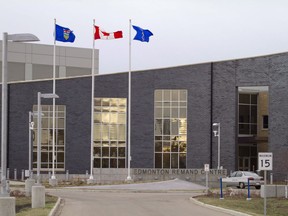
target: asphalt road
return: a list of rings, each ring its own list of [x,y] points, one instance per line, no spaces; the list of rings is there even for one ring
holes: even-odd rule
[[[61,216],[96,216],[163,216],[173,216],[177,215],[182,216],[225,216],[230,214],[220,210],[211,209],[197,204],[191,200],[191,197],[200,193],[206,188],[189,182],[178,180],[174,180],[172,181],[157,183],[129,184],[119,185],[101,186],[79,187],[67,188],[63,189],[49,190],[49,193],[60,197],[64,200],[64,204],[61,209]]]
[[[65,203],[61,211],[61,216],[96,216],[151,216],[173,216],[177,215],[182,216],[226,216],[230,214],[203,207],[196,204],[190,200],[192,193],[178,192],[168,193],[154,192],[144,193],[144,192],[106,191],[71,191],[67,190],[65,191],[61,191],[53,192],[54,195],[58,195],[64,199]]]

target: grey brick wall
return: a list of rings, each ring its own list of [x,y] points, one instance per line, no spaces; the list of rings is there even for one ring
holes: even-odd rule
[[[88,156],[90,153],[90,118],[91,108],[90,104],[91,98],[91,78],[83,78],[79,79],[60,80],[56,81],[56,92],[60,98],[56,100],[56,104],[62,105],[66,105],[66,150],[65,154],[66,160],[66,168],[72,172],[82,172],[89,168],[90,164],[90,160],[87,160]],[[9,134],[8,138],[9,148],[9,157],[8,166],[11,168],[24,169],[28,169],[28,139],[28,124],[29,120],[28,116],[28,112],[32,110],[33,105],[37,105],[37,92],[46,93],[52,93],[52,81],[44,81],[42,82],[33,82],[9,85]],[[42,99],[40,104],[52,104],[52,99]]]
[[[236,151],[236,128],[236,119],[237,121],[236,110],[238,105],[236,100],[237,94],[237,90],[235,84],[235,62],[221,62],[219,63],[214,63],[213,66],[213,123],[220,122],[221,126],[220,141],[221,145],[220,154],[220,165],[229,170],[234,170],[235,166],[236,158],[235,159]],[[218,153],[218,142],[217,137],[213,137],[212,149],[213,167],[217,167]]]
[[[132,124],[131,128],[132,138],[131,144],[132,160],[131,166],[135,168],[154,168],[154,91],[157,89],[187,89],[188,93],[188,103],[187,118],[188,122],[187,151],[187,168],[203,167],[205,163],[210,163],[210,105],[210,64],[202,64],[200,65],[187,66],[172,68],[168,68],[157,70],[145,71],[136,73],[132,73]]]
[[[17,168],[19,172],[22,169],[28,169],[28,164],[29,146],[28,142],[29,138],[28,134],[29,122],[29,111],[32,111],[33,104],[37,105],[37,92],[39,91],[43,93],[51,93],[48,82],[42,82],[42,84],[38,83],[33,83],[33,85],[26,83],[22,83],[15,85],[9,85],[8,88],[8,111],[9,109],[8,118],[8,140],[7,144],[8,148],[8,161],[7,165],[11,168],[10,176],[12,173],[12,169]],[[43,100],[44,105],[46,101]]]
[[[269,92],[270,96],[269,111],[269,151],[273,152],[273,173],[278,176],[282,179],[284,178],[288,179],[288,166],[287,162],[288,154],[288,117],[287,113],[288,109],[288,86],[287,88],[288,80],[288,53],[273,56],[269,58],[269,79],[270,87]]]
[[[188,136],[187,168],[201,168],[206,163],[210,163],[214,169],[217,165],[217,138],[212,136],[211,126],[213,122],[221,122],[221,165],[228,170],[233,170],[237,167],[238,155],[237,146],[237,86],[269,86],[269,151],[274,152],[274,163],[273,172],[283,175],[288,172],[287,161],[288,155],[288,117],[287,113],[288,107],[288,53],[254,58],[213,63],[212,68],[210,63],[144,71],[132,72],[132,97],[131,140],[132,168],[154,168],[154,90],[159,89],[188,89]],[[66,168],[72,173],[83,173],[90,168],[90,125],[91,77],[57,80],[56,92],[60,97],[56,103],[66,105],[67,114],[66,123]],[[32,108],[33,104],[37,104],[37,92],[48,93],[52,92],[52,81],[43,81],[39,82],[32,82],[9,84],[9,168],[28,169],[28,113]],[[95,97],[119,97],[128,98],[128,73],[120,73],[119,74],[99,75],[95,77]],[[52,104],[52,101],[42,99],[42,104]],[[211,87],[213,91],[211,96]]]

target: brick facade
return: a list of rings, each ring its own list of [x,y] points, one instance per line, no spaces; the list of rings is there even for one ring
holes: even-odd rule
[[[273,171],[280,176],[288,172],[288,168],[285,162],[288,156],[288,117],[287,113],[288,107],[288,53],[253,58],[184,66],[144,71],[132,72],[131,154],[132,158],[131,168],[154,168],[154,90],[159,89],[187,89],[188,95],[187,119],[188,123],[187,130],[187,168],[202,168],[207,162],[215,169],[217,165],[217,138],[212,136],[212,122],[221,122],[221,166],[228,170],[234,170],[238,167],[237,132],[237,123],[238,93],[237,87],[252,86],[269,86],[269,151],[274,152],[274,164]],[[66,105],[66,137],[65,168],[72,173],[83,173],[90,168],[90,125],[91,77],[80,77],[56,80],[56,91],[60,98],[56,100],[56,104]],[[9,128],[8,149],[9,153],[8,164],[10,168],[28,169],[28,113],[37,102],[37,92],[52,93],[52,81],[46,81],[15,83],[9,84]],[[95,97],[128,97],[128,73],[119,73],[117,74],[101,75],[95,76]],[[43,99],[42,104],[53,104],[47,99]]]

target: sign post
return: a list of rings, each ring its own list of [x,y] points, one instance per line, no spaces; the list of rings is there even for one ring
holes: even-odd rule
[[[258,155],[258,169],[264,171],[264,204],[264,216],[266,216],[266,202],[267,204],[266,195],[266,186],[267,170],[272,170],[273,166],[273,153],[269,152],[259,152]]]

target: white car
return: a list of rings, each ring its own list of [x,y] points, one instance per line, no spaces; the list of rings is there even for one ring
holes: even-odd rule
[[[256,189],[260,189],[262,184],[264,183],[263,179],[264,178],[253,172],[245,171],[236,171],[231,174],[231,175],[227,177],[222,179],[222,182],[226,184],[227,187],[235,186],[242,189],[248,186],[248,178],[249,180],[249,184],[250,186],[254,186]]]

